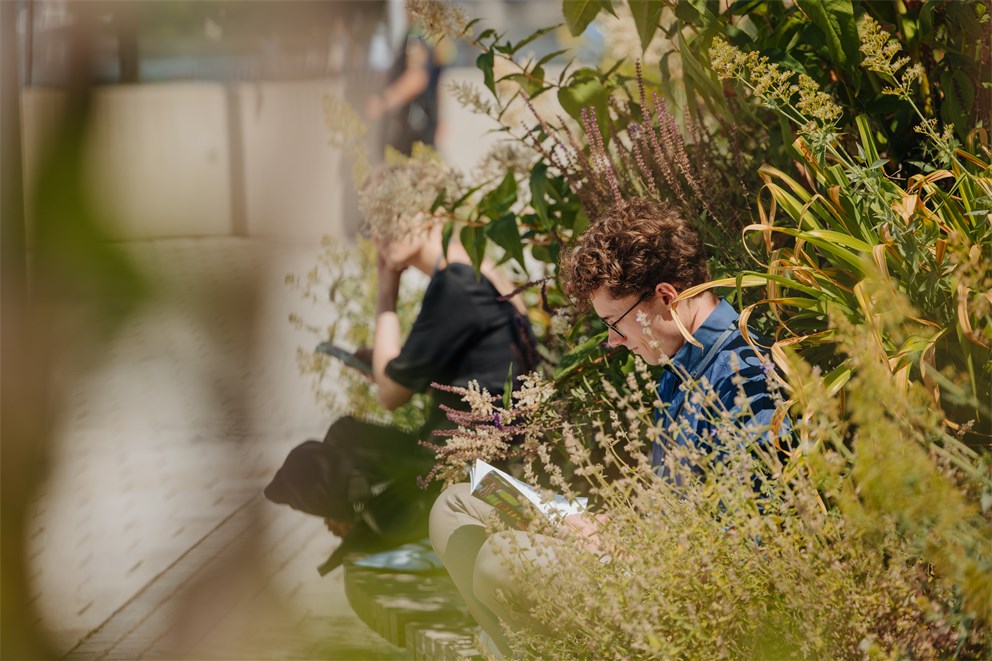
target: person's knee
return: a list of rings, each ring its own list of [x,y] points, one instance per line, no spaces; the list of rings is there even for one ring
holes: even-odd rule
[[[456,525],[455,520],[456,514],[461,509],[459,504],[462,499],[470,496],[467,483],[458,483],[447,488],[437,497],[432,506],[429,517],[429,535],[436,553],[443,559],[448,537],[452,534]]]
[[[333,446],[343,441],[346,442],[354,437],[357,424],[357,420],[352,416],[343,416],[332,423],[327,432],[323,442],[329,446]]]

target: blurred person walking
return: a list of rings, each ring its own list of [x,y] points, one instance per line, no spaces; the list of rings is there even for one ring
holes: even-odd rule
[[[371,96],[366,105],[366,118],[373,122],[382,120],[384,143],[409,156],[415,141],[434,146],[439,125],[439,81],[443,68],[445,50],[442,45],[432,43],[415,24],[413,16],[407,11],[406,18],[408,29],[388,72],[386,87],[380,92]]]

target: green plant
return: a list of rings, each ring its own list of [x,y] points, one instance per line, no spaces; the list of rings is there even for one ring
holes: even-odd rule
[[[801,450],[784,463],[722,426],[720,456],[672,447],[670,469],[684,478],[678,483],[656,479],[645,458],[645,447],[666,435],[652,423],[654,373],[635,361],[604,353],[602,326],[588,316],[571,320],[549,396],[534,410],[471,393],[477,416],[464,418],[443,452],[449,477],[473,454],[517,452],[536,461],[528,477],[568,492],[579,480],[604,505],[608,522],[599,540],[613,561],[604,563],[580,541],[562,536],[554,560],[571,571],[519,577],[533,589],[533,614],[546,630],[515,632],[517,651],[540,658],[785,658],[983,658],[991,652],[992,475],[987,451],[970,446],[989,425],[992,330],[992,277],[987,256],[992,205],[988,143],[989,65],[987,3],[813,1],[723,3],[681,0],[672,3],[632,2],[629,7],[642,48],[663,31],[669,39],[658,68],[617,61],[602,67],[572,67],[550,80],[544,67],[562,53],[524,59],[522,49],[543,31],[514,44],[489,29],[467,38],[481,51],[477,63],[492,100],[463,87],[462,100],[492,116],[510,141],[534,150],[530,169],[483,181],[457,200],[439,199],[434,208],[463,224],[462,239],[481,256],[496,245],[515,262],[529,255],[553,278],[557,256],[605,204],[633,194],[664,198],[696,222],[717,254],[711,287],[724,287],[743,308],[742,318],[775,332],[774,356],[788,380]],[[575,35],[617,2],[565,2],[565,21]],[[526,127],[505,121],[523,99],[532,107]],[[563,308],[566,303],[551,285],[541,291],[547,305]],[[554,96],[564,120],[541,110],[537,101]],[[743,144],[760,169],[733,160]],[[475,23],[441,21],[461,36]]]
[[[615,390],[607,381],[586,393],[586,406],[606,413],[588,431],[544,408],[538,414],[539,426],[567,450],[573,470],[564,474],[544,448],[536,472],[550,477],[556,488],[570,494],[575,475],[586,481],[588,492],[604,506],[594,553],[584,539],[538,522],[534,543],[549,551],[549,567],[506,560],[509,569],[529,594],[530,614],[539,626],[510,631],[516,652],[530,659],[778,658],[985,658],[992,648],[992,463],[948,434],[921,384],[904,388],[893,376],[871,327],[852,325],[839,313],[835,330],[839,348],[857,364],[845,408],[830,392],[830,384],[807,363],[791,356],[794,381],[805,407],[797,428],[803,451],[784,463],[729,420],[717,425],[719,454],[667,442],[670,431],[651,422],[650,374],[641,368],[630,374],[630,390]],[[644,442],[666,442],[668,480],[659,479],[646,461]],[[893,296],[883,315],[887,333],[897,335],[909,307]],[[691,397],[707,398],[705,384],[690,384]],[[582,438],[591,431],[601,452],[591,452]]]
[[[764,271],[744,271],[739,278],[740,285],[767,287],[767,303],[780,324],[780,339],[801,346],[815,363],[833,370],[829,377],[836,393],[851,374],[850,363],[836,360],[827,318],[830,310],[871,327],[889,357],[890,368],[904,380],[925,381],[939,403],[942,388],[950,384],[940,371],[947,366],[968,377],[968,389],[943,400],[951,429],[986,429],[992,417],[992,311],[989,299],[992,272],[979,255],[992,239],[992,169],[986,160],[960,148],[950,132],[937,133],[936,124],[919,113],[919,134],[938,167],[902,180],[889,173],[866,118],[857,118],[860,139],[856,155],[848,152],[838,138],[837,115],[821,111],[830,103],[817,88],[752,53],[747,55],[718,40],[711,53],[720,75],[740,81],[758,99],[794,123],[802,134],[793,147],[802,172],[798,179],[766,164],[760,171],[765,184],[758,206],[760,221],[744,229],[760,238],[769,255]],[[912,87],[922,74],[904,58],[895,60],[899,48],[871,20],[863,22],[865,62],[891,83],[886,93],[911,101]],[[918,311],[916,331],[898,339],[886,336],[877,322],[876,300],[865,292],[865,280],[875,267],[883,271],[887,288],[905,294]],[[988,146],[976,142],[971,149],[982,149],[988,159]]]

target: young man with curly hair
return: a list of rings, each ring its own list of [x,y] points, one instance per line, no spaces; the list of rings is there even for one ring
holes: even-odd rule
[[[710,279],[705,248],[697,231],[676,210],[646,199],[632,199],[613,208],[595,220],[563,256],[560,265],[560,287],[581,309],[591,307],[608,327],[608,346],[624,346],[652,365],[666,365],[657,387],[661,407],[656,412],[657,425],[674,433],[664,443],[712,445],[716,440],[714,420],[725,416],[744,428],[753,428],[755,441],[760,443],[776,433],[776,402],[766,381],[771,365],[746,342],[738,326],[739,316],[734,307],[708,290],[679,301],[679,294]],[[534,548],[533,534],[510,531],[489,535],[484,527],[493,508],[471,495],[466,484],[450,486],[437,500],[431,512],[431,541],[480,625],[504,655],[510,650],[501,626],[535,626],[523,601],[522,586],[515,585],[505,564],[508,558],[528,555],[527,562],[547,564],[548,554]],[[596,522],[589,514],[567,518],[565,523],[595,542]],[[682,384],[708,384],[716,398],[692,398]],[[665,445],[654,443],[651,460],[658,474],[664,476]]]

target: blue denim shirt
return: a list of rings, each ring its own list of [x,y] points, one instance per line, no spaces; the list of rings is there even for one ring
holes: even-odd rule
[[[739,314],[725,298],[720,303],[693,335],[703,348],[687,342],[676,352],[660,378],[657,390],[662,408],[656,411],[655,421],[664,431],[652,451],[652,465],[657,469],[662,469],[665,453],[664,443],[673,441],[680,444],[711,444],[714,428],[711,417],[723,415],[725,409],[739,427],[754,426],[756,442],[766,442],[769,437],[768,428],[776,411],[776,399],[772,396],[767,379],[773,368],[771,362],[764,362],[745,340],[738,328]],[[680,386],[700,382],[704,393],[711,389],[719,403],[703,407],[691,401],[691,389],[688,403],[686,389]],[[672,438],[666,430],[674,420],[684,421],[684,427]],[[746,408],[736,401],[742,388],[752,415],[741,412]],[[791,425],[787,416],[777,433],[784,436],[789,432]],[[737,375],[742,380],[734,384]]]

